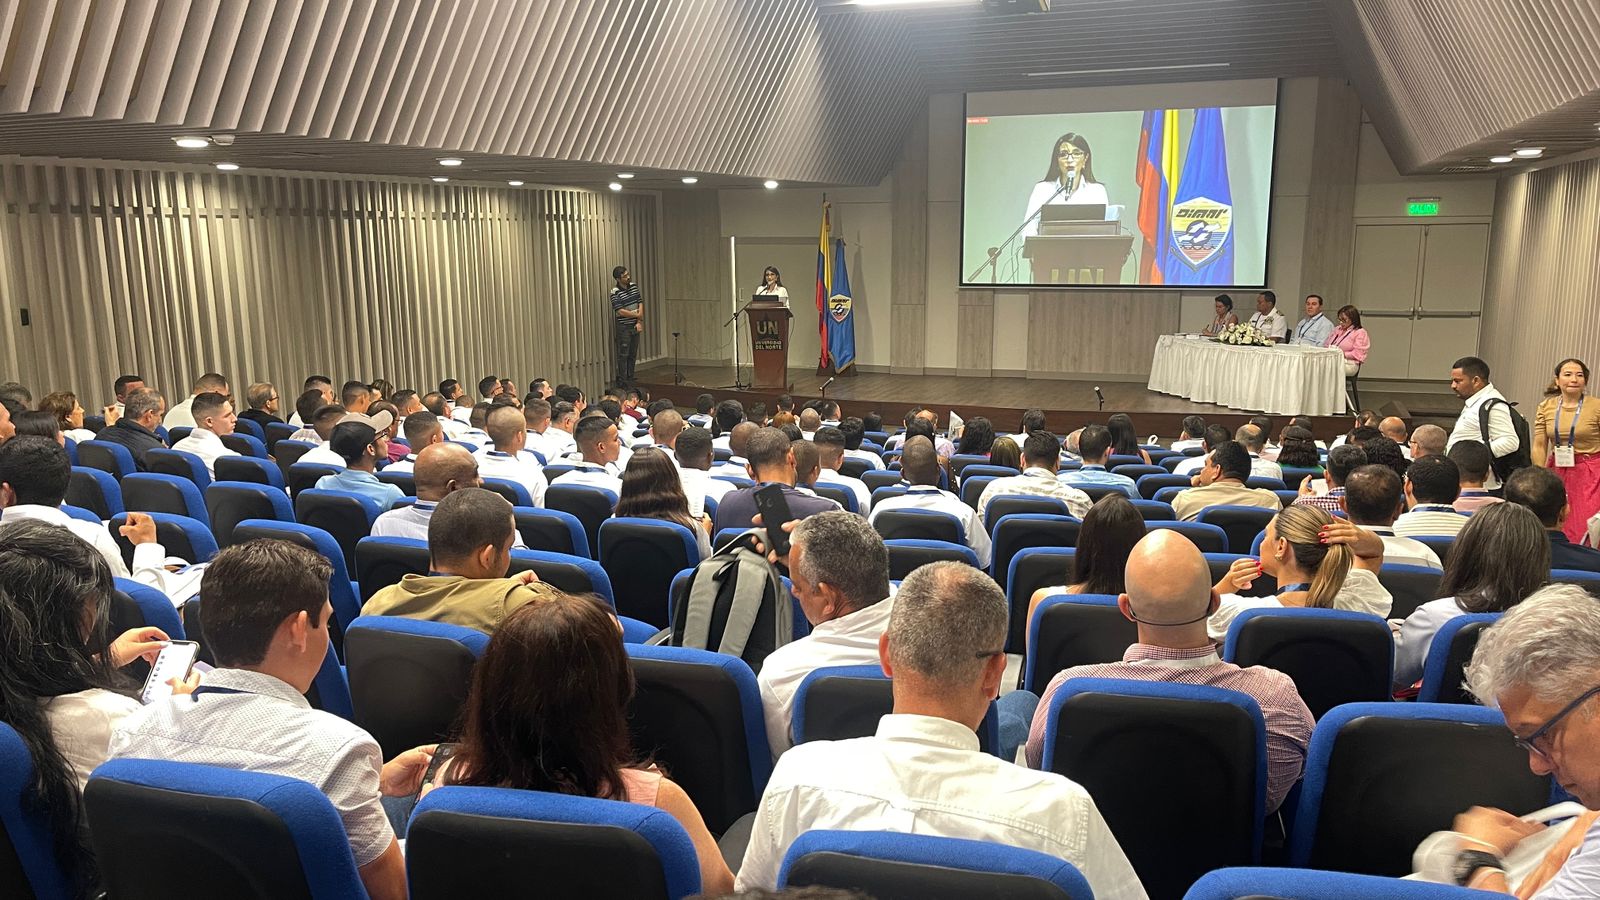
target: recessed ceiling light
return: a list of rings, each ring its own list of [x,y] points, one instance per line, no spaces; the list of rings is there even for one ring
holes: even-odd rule
[[[621,191],[623,186],[620,182],[611,182],[608,186],[610,190],[615,191]]]
[[[214,165],[219,171],[235,171],[240,168],[238,164],[227,162],[219,162]]]
[[[1530,146],[1528,147],[1519,147],[1514,152],[1514,156],[1525,158],[1536,158],[1542,156],[1545,148],[1536,146]]]
[[[445,176],[433,176],[432,181],[436,183],[445,183],[449,181],[449,178]]]
[[[617,173],[617,176],[620,179],[631,179],[635,177],[635,174],[630,172]]]
[[[462,166],[463,160],[459,158],[452,158],[442,158],[438,159],[438,163],[442,166],[451,167]]]
[[[683,184],[690,185],[696,184],[698,182],[698,178],[693,176],[686,176],[680,179]]]
[[[196,136],[182,136],[173,138],[177,146],[187,149],[202,149],[210,146],[211,142],[208,138]]]
[[[1513,157],[1504,155],[1490,157],[1489,160],[1491,163],[1502,164],[1513,162]]]
[[[524,185],[524,181],[518,180],[510,180],[506,183],[510,186],[516,187]]]
[[[763,185],[767,190],[775,190],[780,186],[778,181],[769,179],[764,182]]]

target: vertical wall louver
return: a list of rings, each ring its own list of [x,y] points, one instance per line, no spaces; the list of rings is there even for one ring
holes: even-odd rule
[[[491,371],[526,383],[536,375],[598,389],[611,375],[610,268],[619,263],[635,267],[648,298],[660,296],[657,207],[654,195],[614,195],[562,189],[505,189],[291,175],[232,175],[107,164],[63,164],[14,158],[0,163],[0,381],[13,376],[39,390],[74,389],[89,409],[106,401],[116,375],[135,371],[173,396],[184,396],[194,376],[213,369],[230,376],[237,394],[249,380],[274,381],[288,405],[305,375],[321,371],[337,378],[383,378],[420,389],[450,376],[471,382]],[[658,328],[648,331],[642,357],[658,356],[667,342]],[[23,308],[32,324],[20,327]]]

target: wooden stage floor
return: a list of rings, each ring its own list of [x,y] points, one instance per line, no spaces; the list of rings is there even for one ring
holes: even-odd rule
[[[1105,398],[1104,415],[1099,411],[1093,381],[942,375],[913,376],[869,373],[837,378],[823,391],[825,379],[812,369],[789,369],[790,395],[802,401],[824,396],[839,401],[846,415],[881,414],[886,424],[897,424],[912,405],[927,404],[939,413],[941,426],[952,409],[967,419],[980,415],[990,418],[998,431],[1016,430],[1022,411],[1035,407],[1046,410],[1048,427],[1062,435],[1116,411],[1133,415],[1140,437],[1155,433],[1168,441],[1178,434],[1183,416],[1196,415],[1234,427],[1246,423],[1252,413],[1153,392],[1141,383],[1107,381],[1098,384]],[[707,391],[719,399],[737,399],[746,405],[763,401],[770,414],[780,391],[731,390],[734,379],[732,367],[686,366],[682,371],[686,383],[674,386],[672,365],[654,364],[638,371],[638,382],[655,397],[668,397],[678,405],[692,408],[697,395]],[[1350,418],[1340,416],[1315,418],[1317,436],[1325,441],[1348,430]],[[1411,396],[1363,392],[1363,404],[1372,408]],[[1274,432],[1287,418],[1274,415]]]

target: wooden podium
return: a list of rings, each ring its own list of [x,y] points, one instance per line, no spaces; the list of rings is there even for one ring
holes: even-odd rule
[[[1023,255],[1032,262],[1032,282],[1037,284],[1121,284],[1123,267],[1131,252],[1134,238],[1132,234],[1121,232],[1120,223],[1115,221],[1092,221],[1072,222],[1062,221],[1049,223],[1041,229],[1047,233],[1025,238]]]
[[[754,364],[753,389],[787,391],[787,363],[789,330],[792,313],[787,305],[779,301],[755,300],[748,304],[746,311],[752,343]]]

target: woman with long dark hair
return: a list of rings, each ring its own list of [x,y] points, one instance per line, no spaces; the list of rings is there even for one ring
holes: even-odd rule
[[[454,754],[437,773],[432,786],[463,785],[533,790],[637,803],[663,809],[682,825],[696,848],[702,875],[702,889],[711,896],[731,892],[734,879],[696,807],[684,791],[633,747],[626,712],[636,685],[615,621],[597,597],[561,595],[517,608],[499,625],[475,668],[472,687],[464,706],[464,726]]]
[[[778,300],[787,305],[789,301],[788,291],[781,281],[781,276],[778,269],[772,266],[767,266],[763,271],[761,283],[755,291],[756,296]]]
[[[1102,496],[1084,517],[1076,545],[1069,585],[1042,588],[1034,592],[1029,603],[1028,626],[1030,633],[1034,610],[1046,597],[1061,594],[1100,594],[1116,596],[1124,592],[1124,571],[1133,547],[1147,534],[1144,521],[1138,510],[1127,497],[1119,493]]]
[[[1106,187],[1094,176],[1092,151],[1086,137],[1069,131],[1055,141],[1043,179],[1037,183],[1031,192],[1027,207],[1024,235],[1037,235],[1039,231],[1040,212],[1045,205],[1073,204],[1105,205],[1109,202]]]
[[[1312,433],[1306,429],[1297,425],[1291,425],[1284,430],[1281,443],[1276,458],[1279,465],[1295,468],[1310,469],[1321,469],[1321,459]]]
[[[1007,436],[996,439],[990,450],[990,465],[1003,466],[1021,470],[1021,464],[1020,447],[1013,437]]]
[[[1143,464],[1150,464],[1150,456],[1139,444],[1134,424],[1128,414],[1118,413],[1108,418],[1107,427],[1112,436],[1111,454],[1116,455],[1140,456]]]
[[[1548,582],[1550,574],[1550,541],[1534,512],[1516,503],[1495,503],[1475,512],[1458,534],[1445,565],[1438,592],[1439,598],[1423,604],[1404,621],[1395,637],[1394,687],[1407,688],[1421,678],[1428,651],[1438,631],[1453,618],[1470,613],[1504,612],[1529,597]]]
[[[987,455],[993,447],[996,437],[992,424],[986,417],[978,416],[966,421],[956,450],[957,454]]]
[[[678,471],[664,451],[653,447],[642,447],[634,452],[622,474],[622,485],[615,513],[616,517],[635,517],[659,519],[683,525],[695,536],[701,560],[711,556],[710,538],[711,518],[703,516],[698,522],[691,516],[688,503]]]
[[[168,637],[156,627],[135,628],[112,640],[107,630],[113,591],[112,574],[104,559],[92,546],[62,527],[25,519],[0,528],[0,646],[6,647],[4,663],[0,665],[0,720],[17,732],[28,751],[36,770],[25,799],[48,811],[57,861],[73,880],[74,896],[90,896],[95,880],[92,850],[86,842],[80,794],[92,770],[107,759],[112,728],[138,709],[137,683],[117,670],[141,657],[153,660]]]

